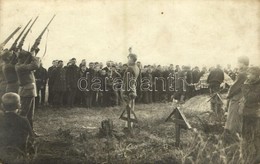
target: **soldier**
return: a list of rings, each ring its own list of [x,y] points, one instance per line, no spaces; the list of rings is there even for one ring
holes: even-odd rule
[[[258,164],[260,163],[260,71],[259,67],[250,67],[247,72],[247,79],[242,87],[243,98],[241,102],[241,106],[242,112],[240,109],[240,112],[243,116],[242,139],[243,138],[242,152],[244,161],[243,162],[243,163],[247,163]]]
[[[242,92],[241,88],[247,77],[247,70],[249,65],[249,61],[248,57],[244,56],[242,56],[238,58],[238,64],[239,70],[240,70],[237,78],[233,85],[230,88],[228,92],[227,98],[228,100],[228,106],[227,104],[228,111],[227,120],[225,125],[225,129],[227,133],[234,137],[236,137],[236,133],[241,134],[242,122],[242,117],[239,113],[238,111],[239,109],[239,102],[243,95],[242,96]]]
[[[68,104],[69,107],[73,108],[74,106],[76,95],[78,88],[77,84],[79,79],[79,69],[77,65],[76,64],[76,60],[77,59],[73,58],[71,60],[71,65],[67,67],[66,74],[66,82],[67,86],[68,94],[67,100]]]
[[[40,67],[34,72],[34,75],[36,80],[37,96],[35,99],[36,103],[35,101],[36,110],[39,105],[44,105],[45,101],[45,93],[47,80],[48,76],[47,71],[42,65],[42,61],[40,60],[39,59],[40,63]]]
[[[19,83],[18,85],[18,80],[15,69],[15,65],[17,61],[16,60],[16,55],[11,53],[10,51],[6,50],[4,54],[3,53],[2,58],[5,64],[3,65],[2,70],[7,83],[6,90],[6,92],[11,92],[18,93]]]
[[[52,66],[48,68],[48,91],[49,89],[48,93],[49,92],[48,102],[51,106],[53,102],[53,94],[54,96],[53,89],[53,80],[52,71],[57,67],[58,61],[59,60],[53,60],[52,65]]]
[[[136,86],[136,82],[140,74],[140,70],[136,64],[137,59],[137,55],[130,53],[128,56],[128,67],[126,71],[125,72],[123,79],[123,91],[122,96],[123,94],[123,99],[125,100],[128,106],[132,108],[133,111],[134,109],[135,98],[137,97]]]
[[[33,130],[33,117],[35,105],[36,89],[35,78],[33,72],[35,70],[39,68],[39,62],[36,57],[32,56],[30,52],[22,50],[19,54],[18,58],[18,62],[15,66],[15,69],[18,77],[19,87],[19,94],[21,98],[21,115],[27,117],[32,128]],[[25,62],[29,61],[29,63],[28,64]]]
[[[4,76],[4,74],[2,70],[3,64],[4,66],[4,60],[3,62],[2,56],[0,58],[0,96],[3,96],[6,92],[6,88],[7,84],[6,80]],[[1,56],[3,54],[0,54]]]
[[[59,59],[57,68],[53,70],[52,75],[53,73],[53,89],[54,97],[53,104],[54,106],[59,108],[60,107],[63,105],[63,101],[64,95],[65,94],[67,85],[66,84],[66,72],[64,68],[63,67],[63,61]]]
[[[5,94],[4,94],[2,98],[2,108],[5,110],[4,115],[0,124],[0,146],[1,148],[8,147],[15,147],[20,149],[21,151],[28,152],[26,149],[31,148],[33,139],[33,132],[31,127],[27,119],[23,117],[18,115],[18,110],[21,106],[20,101],[20,97],[19,95],[15,93],[10,92]]]

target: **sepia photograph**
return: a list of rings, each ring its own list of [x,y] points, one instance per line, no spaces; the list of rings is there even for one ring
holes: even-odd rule
[[[260,164],[260,0],[66,0],[0,0],[0,164]]]

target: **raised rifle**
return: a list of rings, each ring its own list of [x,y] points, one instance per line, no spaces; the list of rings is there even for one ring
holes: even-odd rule
[[[22,50],[22,46],[23,46],[25,39],[32,27],[38,18],[38,16],[37,16],[31,25],[22,38],[17,47],[17,50]]]
[[[16,51],[17,50],[16,47],[18,41],[21,37],[24,32],[30,23],[32,19],[30,20],[29,21],[26,26],[25,26],[23,30],[16,39],[14,43],[12,45],[9,50],[12,51]]]
[[[14,31],[14,32],[10,34],[8,38],[2,43],[0,45],[0,49],[1,51],[4,47],[13,36],[21,29],[21,27],[17,27]]]
[[[31,48],[30,52],[32,53],[35,52],[35,57],[39,51],[38,45],[39,47],[40,43],[40,42],[43,35],[52,21],[56,15],[54,15],[47,25],[38,37],[35,41],[32,47]]]

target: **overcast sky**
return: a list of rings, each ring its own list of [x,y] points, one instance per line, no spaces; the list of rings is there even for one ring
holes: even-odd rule
[[[193,66],[212,65],[219,63],[225,66],[228,62],[236,66],[236,58],[241,55],[245,55],[249,56],[252,64],[260,64],[260,19],[260,1],[204,0],[178,0],[174,1],[170,0],[149,0],[134,1],[120,0],[103,1],[95,0],[90,1],[62,0],[0,0],[0,43],[19,25],[25,26],[29,19],[34,18],[39,14],[39,19],[35,24],[27,38],[23,48],[27,49],[29,45],[31,45],[54,14],[57,14],[49,28],[48,39],[47,33],[43,36],[40,48],[39,56],[43,55],[45,45],[47,40],[47,51],[46,55],[43,59],[45,67],[50,66],[52,60],[57,59],[61,59],[67,62],[70,58],[74,57],[78,59],[78,63],[83,59],[89,61],[100,61],[104,62],[110,60],[126,62],[126,57],[128,53],[128,47],[133,46],[133,52],[138,55],[138,60],[145,64],[186,64]],[[10,47],[13,40],[5,47]]]

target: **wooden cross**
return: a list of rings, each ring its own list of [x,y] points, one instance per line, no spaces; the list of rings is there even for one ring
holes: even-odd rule
[[[125,121],[127,121],[127,126],[129,131],[131,131],[132,127],[131,124],[134,123],[138,123],[138,121],[136,115],[134,111],[134,100],[131,100],[131,108],[129,104],[128,103],[126,107],[120,116],[119,119],[121,119]],[[135,118],[131,118],[131,113],[134,117]],[[123,116],[125,115],[125,112],[127,116]]]
[[[180,135],[181,129],[190,129],[192,128],[190,124],[188,122],[184,114],[180,111],[180,107],[175,107],[177,108],[174,108],[173,112],[169,115],[165,121],[166,122],[170,121],[175,123],[175,128],[176,142],[176,146],[179,147],[180,141]],[[174,116],[174,118],[171,117]]]
[[[218,94],[220,93],[214,93],[207,102],[209,102],[210,100],[211,104],[211,110],[217,114],[221,114],[221,109],[223,105],[224,104],[222,99],[220,95]]]

